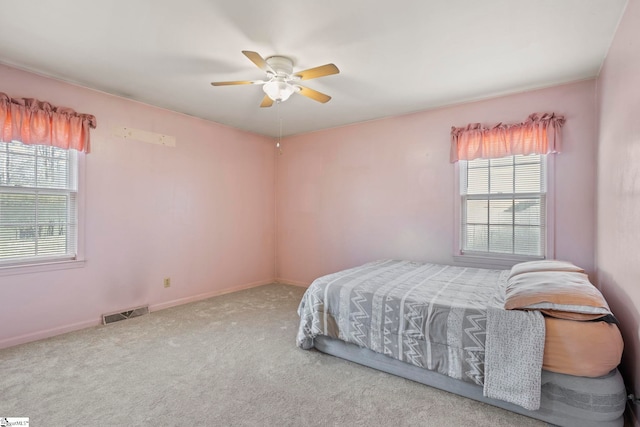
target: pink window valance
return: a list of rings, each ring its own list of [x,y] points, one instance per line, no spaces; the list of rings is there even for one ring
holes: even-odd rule
[[[565,121],[564,117],[551,113],[535,113],[530,115],[525,122],[507,125],[500,123],[490,128],[483,127],[478,123],[473,123],[461,128],[452,127],[451,134],[451,152],[450,159],[452,163],[462,160],[471,160],[481,158],[496,158],[514,155],[545,154],[561,152],[561,129]]]
[[[90,128],[96,128],[96,118],[92,115],[78,113],[69,108],[53,106],[49,103],[30,98],[11,98],[4,93],[0,93],[0,141],[7,142],[14,140],[31,145],[47,145],[62,148],[88,152],[90,147]]]

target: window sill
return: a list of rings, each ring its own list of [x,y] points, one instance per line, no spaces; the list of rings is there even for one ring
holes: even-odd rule
[[[29,264],[5,266],[0,266],[0,276],[6,276],[24,274],[28,274],[45,272],[62,270],[79,268],[83,268],[85,264],[85,260],[66,260],[64,261],[55,261]]]
[[[453,256],[454,264],[469,267],[493,269],[509,269],[518,263],[523,262],[544,259],[537,257],[519,257],[499,256],[467,254],[458,254]]]

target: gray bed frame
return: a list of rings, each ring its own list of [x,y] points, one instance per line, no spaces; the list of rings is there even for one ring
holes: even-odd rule
[[[623,415],[625,408],[625,387],[621,376],[617,369],[602,377],[592,378],[574,376],[542,371],[541,405],[539,410],[531,411],[510,403],[485,397],[482,387],[456,379],[406,363],[355,345],[324,336],[317,336],[314,340],[314,347],[319,351],[379,370],[498,407],[556,425],[570,427],[574,426],[585,427],[619,427],[624,425]]]

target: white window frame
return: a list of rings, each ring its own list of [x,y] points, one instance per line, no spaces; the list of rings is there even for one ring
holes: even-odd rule
[[[77,205],[76,256],[71,258],[66,256],[47,258],[30,258],[18,259],[14,262],[0,266],[0,277],[21,274],[26,274],[68,269],[79,268],[85,266],[85,244],[84,240],[85,220],[85,171],[86,153],[77,150],[76,155],[76,162],[77,170],[73,171],[77,176],[77,186],[76,201]]]
[[[541,257],[536,257],[520,255],[500,254],[489,253],[480,255],[467,253],[463,253],[462,232],[462,206],[461,183],[461,174],[466,168],[460,165],[460,162],[454,162],[454,214],[455,218],[454,233],[454,248],[453,259],[455,264],[474,267],[488,268],[507,269],[520,262],[541,259]],[[555,154],[549,154],[544,157],[546,175],[545,228],[545,248],[544,259],[555,259]]]

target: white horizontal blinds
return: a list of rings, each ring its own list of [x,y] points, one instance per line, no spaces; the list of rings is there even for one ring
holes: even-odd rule
[[[466,162],[466,168],[462,169],[461,189],[462,197],[462,253],[489,253],[519,255],[544,258],[545,244],[545,208],[546,184],[544,163],[544,155],[517,155],[494,159],[478,159]]]
[[[14,141],[9,143],[0,142],[0,265],[31,259],[45,259],[74,258],[76,254],[77,230],[77,153],[73,150],[66,150],[49,146],[24,145]]]

